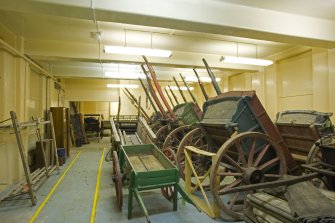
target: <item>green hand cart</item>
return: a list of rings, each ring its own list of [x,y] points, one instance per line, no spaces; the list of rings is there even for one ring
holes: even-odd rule
[[[128,219],[132,219],[132,201],[134,196],[138,202],[149,223],[150,221],[147,210],[141,197],[140,192],[159,188],[172,187],[174,188],[173,197],[173,210],[177,211],[177,205],[178,191],[187,202],[193,204],[192,200],[188,196],[184,191],[179,184],[179,174],[178,170],[164,154],[153,144],[145,144],[143,145],[135,145],[121,146],[119,153],[119,157],[116,151],[113,152],[113,168],[117,201],[118,207],[122,210],[123,199],[122,186],[122,181],[127,178],[129,179],[128,212]]]

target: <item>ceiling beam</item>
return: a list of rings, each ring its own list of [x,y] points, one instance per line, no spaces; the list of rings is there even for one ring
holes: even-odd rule
[[[104,21],[159,27],[182,30],[210,33],[265,40],[317,47],[335,48],[335,21],[298,15],[287,13],[226,3],[221,1],[170,0],[172,1],[160,0],[151,1],[149,0],[111,0],[87,1],[65,0],[37,0],[33,1],[7,0],[0,7],[2,9],[16,11],[30,12],[89,20],[93,19],[92,7],[94,8],[97,21]]]
[[[126,63],[143,64],[144,62],[141,56],[109,54],[105,53],[100,49],[98,44],[88,43],[78,43],[61,41],[47,40],[25,39],[25,53],[36,60],[49,60],[49,62],[56,61],[90,62],[99,63]],[[149,61],[153,66],[186,68],[205,68],[201,58],[206,59],[213,69],[218,69],[224,71],[234,70],[243,71],[257,71],[260,67],[252,65],[247,65],[224,63],[219,61],[220,55],[200,53],[192,53],[180,51],[173,51],[173,57],[167,58],[149,57]]]

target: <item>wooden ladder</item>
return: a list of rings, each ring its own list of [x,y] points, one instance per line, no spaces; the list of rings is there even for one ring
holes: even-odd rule
[[[31,201],[32,205],[36,205],[36,192],[39,187],[42,183],[42,179],[47,179],[54,170],[57,169],[59,174],[59,165],[55,135],[54,128],[53,120],[51,112],[49,114],[49,121],[41,121],[41,119],[35,119],[30,122],[19,123],[15,112],[11,110],[10,114],[12,123],[13,124],[9,125],[0,126],[0,129],[14,129],[15,134],[20,156],[24,171],[25,175],[25,179],[18,182],[8,187],[4,192],[0,194],[0,202],[3,201],[18,199],[23,199],[19,196],[23,195],[28,194]],[[26,154],[21,134],[21,129],[30,126],[35,126],[37,138],[41,145],[44,168],[38,169],[32,173],[30,171]],[[51,136],[53,138],[47,140],[52,142],[51,151],[52,156],[50,157],[51,161],[51,166],[47,161],[43,143],[42,136],[41,138],[40,128],[41,124],[50,124]]]

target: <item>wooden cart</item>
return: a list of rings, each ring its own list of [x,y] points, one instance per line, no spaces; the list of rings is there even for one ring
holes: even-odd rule
[[[133,145],[123,146],[122,145],[118,155],[116,151],[113,152],[113,166],[116,191],[116,196],[119,208],[122,209],[123,198],[122,185],[122,180],[128,177],[129,181],[128,210],[128,219],[132,219],[132,202],[134,195],[147,219],[150,223],[148,213],[141,197],[140,192],[142,191],[168,187],[174,187],[173,202],[173,210],[177,211],[177,191],[190,203],[192,202],[181,188],[179,184],[179,174],[177,169],[161,151],[153,144],[145,144],[143,145]]]
[[[327,113],[308,110],[288,110],[277,113],[275,124],[278,130],[283,138],[289,149],[292,155],[296,161],[302,164],[310,164],[314,159],[319,150],[318,145],[321,144],[325,145],[331,142],[334,134],[334,127],[330,119],[333,113]]]
[[[207,63],[203,60],[218,96],[211,98],[204,103],[202,119],[199,123],[199,127],[186,134],[179,145],[177,153],[177,162],[180,174],[185,180],[185,190],[194,200],[197,205],[212,218],[221,217],[227,220],[243,220],[244,212],[247,207],[246,199],[248,194],[252,193],[258,189],[263,189],[292,184],[317,177],[318,173],[303,174],[299,166],[290,153],[281,135],[269,117],[254,91],[233,91],[222,93]],[[282,178],[284,174],[298,175],[291,178]]]

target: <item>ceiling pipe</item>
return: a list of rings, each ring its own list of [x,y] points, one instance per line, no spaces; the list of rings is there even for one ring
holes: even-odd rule
[[[26,56],[21,53],[17,50],[4,41],[0,39],[0,45],[2,46],[1,48],[5,50],[11,54],[16,57],[19,57],[23,59],[35,68],[43,75],[46,77],[50,78],[57,82],[58,82],[57,78],[56,78],[51,74],[50,74],[37,64]]]

